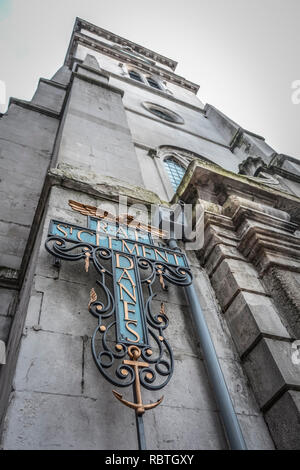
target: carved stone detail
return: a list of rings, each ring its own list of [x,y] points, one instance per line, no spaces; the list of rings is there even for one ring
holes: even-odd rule
[[[205,241],[199,256],[209,276],[248,376],[258,403],[264,413],[277,448],[288,449],[300,448],[300,435],[293,421],[300,422],[300,368],[291,361],[293,339],[300,336],[300,247],[299,228],[300,200],[291,196],[262,185],[255,190],[251,187],[258,178],[248,179],[248,183],[234,175],[224,171],[220,174],[219,169],[200,163],[191,172],[190,179],[180,197],[186,202],[195,202],[195,191],[205,201]],[[256,165],[261,164],[260,160],[249,157],[248,164]],[[284,434],[289,434],[289,440],[285,439]],[[287,415],[295,418],[286,420]]]

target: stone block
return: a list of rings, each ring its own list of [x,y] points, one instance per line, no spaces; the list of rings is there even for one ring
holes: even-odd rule
[[[236,297],[226,311],[225,316],[234,341],[241,356],[257,340],[260,335],[271,335],[283,338],[289,339],[290,337],[285,327],[281,322],[279,317],[271,300],[267,297],[242,291]]]
[[[285,393],[265,414],[265,418],[274,439],[277,448],[284,450],[300,450],[300,392],[291,390]]]
[[[64,222],[85,227],[87,227],[87,216],[85,216],[79,213],[74,211],[70,208],[68,204],[68,199],[65,203],[65,207],[63,208],[53,206],[47,213],[47,217],[49,221],[47,227],[48,228],[50,223],[50,219],[58,220]]]
[[[148,448],[152,450],[214,450],[227,449],[227,443],[224,436],[218,413],[214,411],[204,409],[196,410],[183,407],[173,407],[162,405],[155,409],[145,417],[145,430]]]
[[[0,235],[0,240],[1,248],[2,252],[6,254],[7,255],[16,255],[20,257],[21,258],[23,254],[25,247],[29,230],[27,228],[26,235],[23,232],[21,236],[18,232],[17,230],[14,234],[3,236]],[[9,225],[12,226],[12,224]]]
[[[164,330],[164,334],[174,351],[185,353],[199,357],[201,354],[198,343],[198,339],[196,335],[191,314],[188,307],[169,302],[165,304],[165,311],[169,321],[169,326]],[[161,302],[153,299],[152,308],[154,313],[158,314],[161,306]]]
[[[262,407],[268,403],[274,396],[286,388],[300,388],[300,370],[299,366],[292,363],[292,355],[293,351],[290,342],[274,340],[269,338],[263,338],[247,356],[244,362],[244,366],[249,378],[256,397],[259,404]]]
[[[15,104],[12,104],[9,109],[6,119],[1,121],[0,138],[3,136],[10,146],[13,153],[17,152],[20,153],[20,147],[41,152],[41,150],[50,156],[52,149],[53,141],[58,125],[58,120],[39,113],[33,110],[29,110]]]
[[[267,426],[262,416],[243,414],[238,414],[238,419],[246,444],[248,450],[274,450],[274,444]]]
[[[221,310],[218,302],[216,298],[208,277],[204,270],[197,269],[193,269],[194,281],[194,285],[202,311],[212,338],[216,352],[219,357],[238,360],[238,356],[234,347],[228,327],[223,315],[221,314]]]
[[[224,258],[238,259],[242,261],[247,261],[238,251],[236,247],[224,244],[215,245],[208,257],[205,261],[205,268],[208,274],[211,275]]]
[[[64,100],[66,91],[59,87],[53,85],[49,82],[40,81],[38,87],[32,100],[32,102],[44,107],[52,110],[60,113]]]
[[[82,339],[66,334],[59,334],[41,331],[28,330],[27,335],[23,339],[17,365],[14,383],[15,390],[31,390],[43,392],[76,395],[81,395],[82,355]]]
[[[97,206],[97,200],[96,198],[85,193],[79,192],[75,190],[69,188],[67,189],[59,186],[55,186],[51,188],[51,193],[49,199],[49,207],[48,212],[50,216],[54,218],[55,210],[59,209],[70,212],[75,217],[80,217],[82,221],[87,220],[87,216],[83,215],[78,212],[72,210],[68,203],[69,200],[74,200],[86,204],[93,206]],[[54,213],[51,213],[53,209]]]
[[[259,416],[260,412],[259,408],[249,384],[249,383],[240,363],[238,361],[220,358],[219,361],[228,390],[236,413],[239,414],[243,414],[255,416]]]
[[[82,394],[87,397],[95,399],[102,399],[106,402],[106,406],[112,408],[117,407],[122,414],[122,407],[118,408],[118,400],[112,395],[112,390],[115,390],[127,397],[132,402],[132,387],[117,387],[116,385],[112,385],[100,372],[94,360],[91,349],[91,342],[90,338],[86,338],[84,342],[83,367],[82,384]],[[113,349],[114,345],[112,345],[112,350]],[[111,374],[112,378],[113,374]]]
[[[230,259],[224,259],[212,276],[212,284],[223,309],[227,309],[226,308],[236,293],[240,290],[245,290],[265,294],[264,288],[258,277],[256,270],[248,263],[242,262],[238,260]]]
[[[225,219],[221,216],[216,216],[219,223],[223,224],[222,226],[216,225],[209,221],[205,229],[205,246],[204,244],[205,253],[210,253],[216,245],[220,244],[223,245],[223,244],[234,247],[237,247],[239,239],[235,232],[234,228],[230,219]]]
[[[137,444],[134,412],[124,406],[121,414],[118,404],[107,403],[104,396],[97,400],[87,398],[35,392],[18,392],[14,393],[10,404],[6,420],[3,443],[3,449],[8,450],[96,450],[127,449],[137,450]]]
[[[195,251],[191,250],[186,250],[185,252],[189,265],[198,268],[200,267],[200,262],[197,256]]]
[[[40,324],[43,330],[77,336],[92,335],[97,325],[97,319],[92,316],[88,310],[88,304],[90,297],[90,290],[93,285],[87,286],[77,283],[73,283],[65,281],[40,277],[36,279],[36,289],[44,293],[41,307]]]
[[[203,361],[186,355],[175,353],[174,370],[172,378],[166,387],[158,391],[153,391],[143,390],[143,397],[146,403],[150,402],[154,402],[164,395],[163,406],[173,408],[173,407],[200,410],[207,410],[216,411],[217,407],[214,398],[213,392],[208,381],[207,373]]]
[[[39,249],[39,252],[36,264],[35,273],[38,276],[48,277],[54,279],[58,278],[59,270],[58,268],[54,266],[54,258],[45,248],[45,241],[47,237],[48,233],[48,229],[50,220],[46,218],[44,226],[40,229],[41,237],[41,241]]]
[[[263,278],[264,282],[268,289],[284,321],[293,335],[298,339],[300,336],[300,319],[299,315],[300,307],[300,273],[296,271],[298,262],[294,257],[289,259],[282,256],[276,256],[276,260],[274,260],[275,256],[272,255],[274,263],[272,268],[267,270]],[[278,264],[282,264],[285,269],[279,269]]]
[[[96,288],[96,279],[100,279],[100,276],[95,269],[92,261],[90,262],[88,274],[85,270],[85,262],[84,258],[77,261],[61,260],[61,264],[59,270],[59,280],[68,282],[80,285],[84,288],[85,285],[87,292],[87,298],[89,298],[89,293],[91,288],[94,287]]]
[[[153,290],[156,294],[155,299],[161,302],[161,301],[166,302],[170,302],[174,304],[187,306],[188,304],[184,293],[184,289],[183,287],[179,287],[171,284],[166,281],[166,284],[168,287],[167,291],[162,290],[161,286],[159,282],[159,279],[156,279],[152,286]]]

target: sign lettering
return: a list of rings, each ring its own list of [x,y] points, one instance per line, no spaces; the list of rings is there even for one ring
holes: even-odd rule
[[[98,247],[108,248],[127,254],[146,258],[153,261],[163,262],[175,266],[188,267],[185,256],[179,252],[174,253],[174,251],[164,248],[154,246],[149,234],[143,233],[136,235],[136,230],[123,226],[122,230],[115,224],[111,224],[95,218],[89,217],[90,223],[88,228],[81,227],[53,220],[50,222],[49,236],[58,236],[72,242],[76,243],[80,242],[89,244]],[[141,241],[142,237],[147,238],[147,243]],[[91,227],[97,227],[100,230],[95,230]],[[124,238],[126,234],[130,238]],[[97,220],[98,224],[94,224]]]

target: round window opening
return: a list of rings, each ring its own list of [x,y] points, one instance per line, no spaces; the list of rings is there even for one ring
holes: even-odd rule
[[[178,124],[183,124],[184,120],[176,113],[164,107],[148,102],[144,102],[143,104],[144,108],[158,117],[166,121]]]

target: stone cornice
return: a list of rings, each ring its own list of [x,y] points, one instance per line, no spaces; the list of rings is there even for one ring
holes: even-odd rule
[[[278,256],[283,254],[287,257],[291,257],[296,259],[299,266],[300,264],[300,247],[299,238],[276,232],[275,230],[271,230],[267,225],[265,228],[259,227],[251,227],[242,239],[239,245],[239,250],[255,265],[259,263],[258,250],[265,249],[273,252]]]
[[[173,70],[177,67],[177,62],[153,51],[137,44],[129,40],[119,36],[111,32],[93,24],[81,18],[77,17],[75,22],[74,31],[79,31],[82,29],[88,30],[90,32],[104,38],[117,44],[123,46],[128,46],[134,51],[154,61],[159,62],[169,67]]]
[[[200,254],[208,272],[212,276],[224,258],[235,259],[241,259],[245,262],[253,264],[262,277],[271,266],[276,266],[294,272],[300,272],[300,238],[298,234],[300,219],[300,199],[294,196],[260,184],[244,176],[232,173],[205,162],[192,162],[189,166],[186,175],[176,195],[188,203],[202,203],[204,198],[205,221],[204,234],[205,241]]]
[[[274,165],[270,165],[268,169],[263,171],[265,171],[270,172],[273,176],[273,174],[277,174],[287,179],[300,183],[300,175],[298,175],[296,174]]]
[[[234,226],[230,217],[224,215],[219,213],[211,212],[210,211],[205,209],[205,228],[208,226],[213,226],[222,227],[223,229],[230,230],[234,230]],[[236,236],[233,237],[237,238]]]
[[[176,202],[178,199],[182,199],[186,202],[194,202],[201,197],[201,192],[203,188],[211,194],[211,202],[216,202],[222,206],[226,200],[230,195],[237,195],[246,199],[255,200],[274,208],[287,212],[296,223],[300,223],[300,198],[258,182],[244,175],[240,175],[221,168],[211,163],[203,161],[193,161],[189,166],[183,179],[172,202]]]
[[[65,90],[67,90],[68,86],[61,83],[55,81],[51,79],[50,80],[45,78],[40,78],[39,82],[42,83],[44,83],[51,86]]]
[[[61,112],[57,112],[48,108],[26,101],[12,97],[10,97],[8,108],[13,104],[24,108],[29,110],[34,111],[39,113],[56,119],[60,119],[61,115]]]
[[[126,196],[129,203],[142,203],[149,207],[153,204],[163,205],[168,206],[169,204],[158,197],[155,193],[144,188],[131,185],[130,184],[112,177],[102,176],[96,173],[83,171],[82,169],[71,166],[67,164],[60,164],[58,168],[52,168],[48,171],[47,178],[51,185],[59,185],[69,189],[73,189],[93,195],[100,198],[118,201],[120,196]]]
[[[269,213],[265,212],[261,207],[257,210],[252,208],[246,207],[241,204],[232,216],[232,220],[236,228],[239,232],[243,230],[243,225],[245,222],[256,223],[256,225],[261,224],[265,224],[278,230],[287,232],[288,233],[294,233],[298,229],[298,225],[290,222],[281,218],[274,216]]]
[[[251,254],[248,258],[251,261],[258,271],[261,277],[271,268],[275,266],[290,272],[300,272],[300,254],[299,249],[292,249],[287,246],[282,246],[280,239],[269,241],[264,239],[256,234],[256,239]]]
[[[280,154],[275,153],[271,156],[271,160],[268,165],[260,156],[250,155],[239,165],[240,173],[246,175],[255,177],[259,175],[261,171],[267,174],[272,175],[276,174],[281,176],[285,178],[300,183],[300,161],[292,157]],[[291,163],[299,166],[298,174],[294,167],[293,170],[286,168],[282,168],[285,162]]]
[[[210,275],[212,275],[224,258],[238,259],[237,252],[243,257],[243,260],[253,264],[256,268],[261,276],[271,267],[276,266],[288,271],[300,272],[300,240],[299,236],[293,234],[297,228],[296,225],[286,220],[276,217],[264,212],[264,208],[268,209],[265,205],[260,211],[240,205],[238,209],[234,208],[234,215],[231,217],[205,211],[205,242],[203,248],[202,258]],[[222,245],[222,256],[217,256],[216,252],[218,245]],[[210,257],[214,253],[214,264],[211,266]]]
[[[149,65],[145,63],[137,58],[130,57],[121,51],[113,48],[107,44],[95,39],[80,33],[74,33],[71,40],[71,44],[65,61],[65,65],[70,65],[74,56],[76,45],[78,43],[83,45],[93,50],[97,51],[114,58],[119,61],[134,65],[146,73],[153,73],[158,75],[163,79],[182,87],[196,94],[200,88],[199,85],[187,80],[183,77],[164,69],[156,65]]]
[[[83,63],[83,61],[76,60],[76,62],[78,62],[75,68],[75,72],[81,71],[79,70],[82,69],[92,73],[102,78],[106,78],[108,81],[110,74],[110,73],[104,70],[100,69],[99,70],[93,67],[91,67]]]
[[[269,214],[240,206],[240,207],[233,217],[233,222],[240,237],[238,249],[259,271],[261,276],[271,266],[278,265],[291,271],[300,271],[300,238],[294,233],[298,227],[293,223],[274,217]]]

